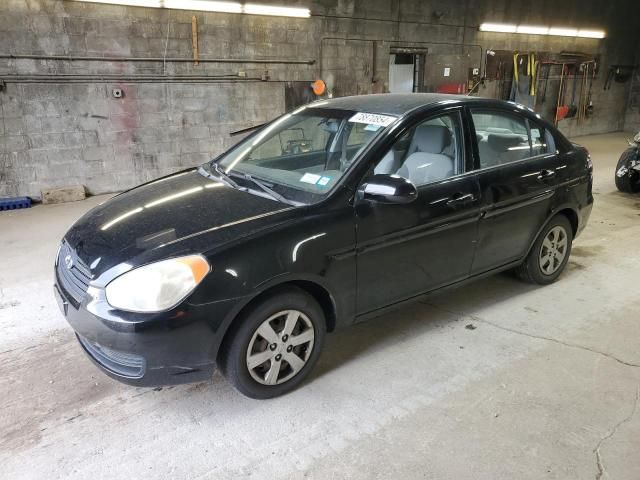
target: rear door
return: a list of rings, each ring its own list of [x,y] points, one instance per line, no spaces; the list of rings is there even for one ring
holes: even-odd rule
[[[478,243],[471,274],[478,274],[520,259],[525,255],[534,237],[548,216],[556,187],[565,175],[558,159],[558,154],[551,134],[515,110],[483,109],[471,109],[471,117],[475,130],[478,180],[481,192],[481,215],[478,234]]]

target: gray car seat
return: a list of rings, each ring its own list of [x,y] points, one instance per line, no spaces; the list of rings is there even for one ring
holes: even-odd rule
[[[497,157],[497,163],[502,164],[522,159],[530,156],[528,140],[517,134],[490,134],[488,137],[488,145]]]
[[[528,139],[520,135],[512,133],[489,133],[485,137],[479,136],[478,141],[478,145],[480,157],[480,163],[482,168],[494,166],[518,160],[529,156],[530,152],[528,143]]]
[[[451,177],[454,172],[454,159],[444,153],[451,142],[451,132],[446,126],[428,125],[420,125],[416,130],[408,151],[409,155],[406,159],[402,167],[398,170],[398,174],[408,179],[417,186]]]
[[[374,174],[393,174],[397,172],[400,166],[398,156],[392,147],[376,166],[374,170]]]

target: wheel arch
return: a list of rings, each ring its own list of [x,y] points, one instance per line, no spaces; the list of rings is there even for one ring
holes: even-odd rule
[[[559,214],[566,216],[570,223],[572,228],[574,239],[578,231],[579,224],[579,220],[578,213],[573,209],[569,207],[565,207],[551,215],[547,222],[551,220],[555,216]]]
[[[271,295],[288,288],[299,288],[316,300],[322,309],[325,316],[326,326],[327,332],[331,332],[335,329],[337,320],[337,309],[334,297],[326,287],[315,281],[308,279],[293,278],[289,279],[284,279],[280,282],[271,284],[246,300],[234,313],[228,322],[220,341],[216,358],[218,358],[225,344],[233,334],[239,317],[259,302]]]
[[[551,220],[558,215],[562,215],[566,217],[571,225],[574,239],[579,229],[579,218],[576,209],[569,205],[564,205],[552,211],[531,240],[528,248],[524,257],[525,259],[530,252],[539,236]]]

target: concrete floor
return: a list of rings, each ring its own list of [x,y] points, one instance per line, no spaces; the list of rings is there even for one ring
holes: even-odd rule
[[[218,373],[210,383],[161,389],[138,389],[122,385],[101,374],[84,355],[58,311],[51,292],[53,256],[60,238],[73,220],[106,197],[89,199],[83,202],[0,214],[0,477],[10,479],[152,478],[157,479],[297,478],[558,479],[640,479],[640,414],[636,415],[640,391],[640,357],[637,304],[640,269],[637,241],[640,236],[640,197],[616,193],[613,181],[614,165],[626,142],[624,133],[576,139],[591,150],[595,166],[596,203],[589,227],[575,244],[568,270],[556,284],[538,289],[506,275],[500,275],[427,300],[329,336],[324,353],[311,379],[298,391],[273,401],[252,401],[235,392]]]

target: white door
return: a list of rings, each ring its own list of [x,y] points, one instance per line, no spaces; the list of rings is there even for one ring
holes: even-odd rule
[[[413,92],[414,82],[414,63],[404,64],[396,64],[396,54],[390,54],[389,75],[389,91],[392,93],[409,93]]]

